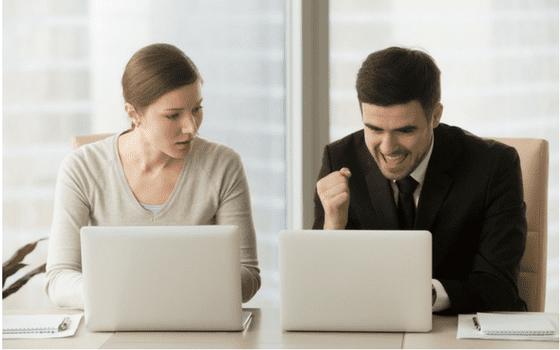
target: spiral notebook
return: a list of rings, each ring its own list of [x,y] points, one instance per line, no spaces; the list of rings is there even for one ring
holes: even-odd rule
[[[473,316],[473,321],[478,330],[487,335],[551,335],[555,334],[555,328],[549,320],[538,315],[530,314],[509,314],[487,313],[478,313],[474,318]]]
[[[78,314],[31,315],[3,315],[2,319],[3,339],[12,338],[40,338],[63,337],[70,336],[74,334],[77,328],[83,313]]]
[[[503,313],[493,313],[493,315],[499,315],[500,320],[493,318],[490,321],[490,325],[496,322],[501,323],[497,327],[506,328],[509,333],[497,333],[489,334],[482,332],[478,323],[478,318],[480,314],[474,314],[460,315],[457,324],[457,339],[481,339],[535,341],[558,341],[558,313],[530,312],[505,312]],[[537,335],[539,332],[530,332],[534,327],[540,331],[553,332],[550,334]],[[487,324],[484,314],[481,321]],[[516,329],[519,332],[511,332]]]

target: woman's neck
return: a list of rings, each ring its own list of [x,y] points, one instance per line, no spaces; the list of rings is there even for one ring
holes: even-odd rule
[[[184,163],[184,159],[179,159],[171,157],[153,146],[138,129],[134,130],[121,135],[118,140],[118,148],[121,161],[139,168],[140,172],[145,173],[151,173],[160,171]]]

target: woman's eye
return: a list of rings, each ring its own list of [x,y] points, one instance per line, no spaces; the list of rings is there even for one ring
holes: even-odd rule
[[[174,118],[178,117],[179,114],[175,114],[171,115],[168,115],[167,118],[170,119],[176,119]]]

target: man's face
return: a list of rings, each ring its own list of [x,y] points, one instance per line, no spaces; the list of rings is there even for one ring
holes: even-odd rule
[[[432,114],[432,118],[429,124],[419,101],[414,100],[408,103],[383,107],[362,102],[362,112],[364,125],[366,145],[385,177],[391,180],[400,180],[411,174],[425,157],[429,149],[433,135],[433,129],[438,126],[444,108],[439,102]]]

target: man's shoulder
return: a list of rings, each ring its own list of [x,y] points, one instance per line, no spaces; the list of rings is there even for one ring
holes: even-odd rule
[[[328,149],[332,152],[346,152],[350,149],[355,149],[365,144],[364,137],[364,131],[365,130],[361,129],[346,136],[327,145]]]
[[[435,140],[435,149],[438,149],[437,154],[441,156],[450,158],[455,163],[460,163],[455,165],[459,168],[463,165],[469,166],[473,164],[477,164],[481,166],[487,166],[494,163],[503,156],[510,160],[518,157],[517,152],[514,148],[505,144],[490,138],[482,137],[475,135],[468,131],[456,126],[452,126],[442,123],[434,130]]]
[[[499,152],[512,147],[490,138],[478,136],[462,128],[441,123],[434,131],[436,141],[439,141],[446,146],[455,148],[460,151],[467,152],[474,152],[478,154],[480,151]]]
[[[329,144],[325,148],[325,152],[323,156],[327,161],[331,168],[330,170],[335,169],[339,169],[343,167],[348,167],[354,173],[359,170],[368,173],[370,168],[375,166],[375,162],[368,149],[365,143],[364,134],[364,129],[352,133],[340,139]]]

